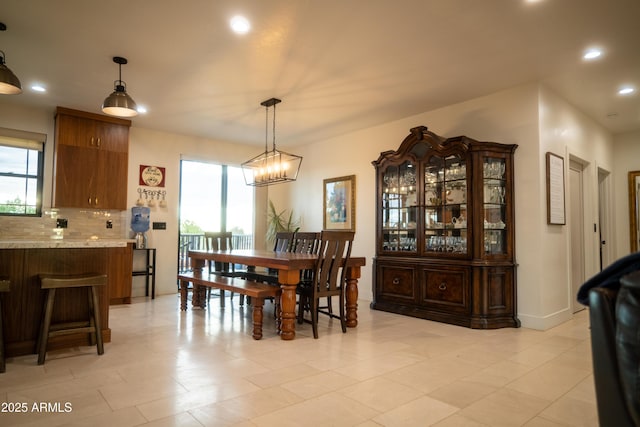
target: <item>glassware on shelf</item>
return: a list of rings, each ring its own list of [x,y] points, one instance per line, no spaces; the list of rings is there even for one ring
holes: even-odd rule
[[[467,238],[463,236],[435,235],[430,235],[426,240],[426,250],[432,252],[466,253],[467,249]]]
[[[500,254],[504,253],[504,232],[501,230],[485,230],[484,237],[484,250],[486,254]]]
[[[461,180],[466,178],[466,165],[458,160],[458,162],[450,164],[446,171],[445,177],[447,181],[456,180]]]
[[[396,235],[392,235],[385,239],[383,249],[389,251],[416,251],[417,247],[417,239],[414,237],[402,236]]]
[[[416,191],[416,177],[413,164],[406,162],[399,166],[394,166],[387,169],[383,178],[384,186],[384,193],[401,194],[410,194]]]
[[[483,178],[500,179],[504,179],[504,175],[506,168],[504,160],[500,159],[487,159],[483,165]]]
[[[485,218],[484,224],[484,228],[487,229],[505,229],[505,223],[501,220],[500,220],[496,222],[488,222]]]
[[[495,204],[504,204],[505,200],[505,187],[503,182],[495,182],[489,181],[485,182],[484,189],[484,203]]]

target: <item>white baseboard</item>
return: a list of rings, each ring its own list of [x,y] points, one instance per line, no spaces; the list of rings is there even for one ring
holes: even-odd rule
[[[521,326],[526,328],[540,330],[547,330],[572,319],[573,315],[568,307],[567,308],[545,316],[538,316],[522,313],[518,313],[518,317],[521,322]]]

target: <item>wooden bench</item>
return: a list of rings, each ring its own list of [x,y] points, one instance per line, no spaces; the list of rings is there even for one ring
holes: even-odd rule
[[[262,339],[263,307],[265,298],[274,298],[276,305],[276,326],[279,332],[280,328],[279,304],[281,291],[280,286],[274,286],[263,283],[231,277],[227,277],[216,274],[205,273],[195,275],[192,272],[180,274],[176,277],[180,283],[181,310],[187,310],[187,296],[189,283],[193,283],[192,299],[192,303],[194,307],[206,308],[207,299],[205,295],[206,288],[212,288],[241,294],[251,298],[253,309],[252,313],[253,319],[253,338],[257,340]]]

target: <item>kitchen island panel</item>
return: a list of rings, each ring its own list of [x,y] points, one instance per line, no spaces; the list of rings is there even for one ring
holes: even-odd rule
[[[104,342],[110,342],[109,314],[110,292],[112,288],[122,288],[121,280],[126,280],[130,288],[131,260],[131,246],[121,247],[67,248],[43,249],[39,248],[27,249],[0,249],[0,275],[9,277],[11,284],[11,291],[3,295],[3,316],[6,351],[7,357],[36,353],[36,344],[38,337],[46,293],[40,289],[39,274],[66,274],[99,273],[108,275],[108,286],[101,288],[99,292],[100,304],[99,308]],[[85,291],[78,289],[64,289],[57,292],[53,315],[53,322],[81,321],[88,319],[88,298]],[[79,333],[54,337],[49,342],[49,350],[90,344],[88,334]]]

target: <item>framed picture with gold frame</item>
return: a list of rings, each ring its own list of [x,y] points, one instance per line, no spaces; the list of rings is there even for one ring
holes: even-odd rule
[[[355,217],[356,204],[355,200],[356,184],[356,179],[354,175],[340,177],[327,179],[323,179],[323,229],[328,230],[346,230],[355,231]]]

